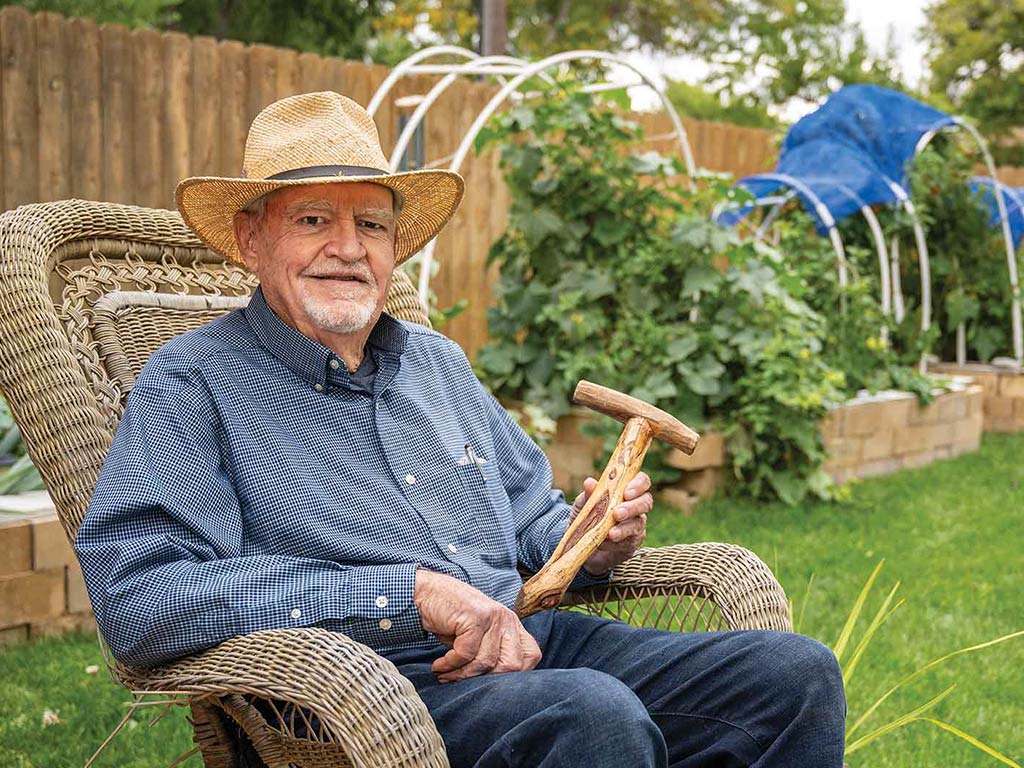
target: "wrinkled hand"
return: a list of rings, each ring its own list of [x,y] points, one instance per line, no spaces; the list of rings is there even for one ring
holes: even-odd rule
[[[486,674],[530,670],[540,662],[541,652],[534,638],[527,632],[514,612],[468,584],[446,575],[422,568],[416,571],[414,598],[424,629],[435,634],[450,650],[432,664],[432,670],[440,682],[450,682]]]
[[[651,484],[649,476],[645,472],[641,472],[627,485],[624,495],[624,501],[615,509],[613,516],[616,523],[610,530],[606,539],[584,564],[583,568],[592,576],[600,576],[629,559],[644,542],[646,535],[647,515],[653,507],[653,498],[649,492]],[[573,505],[573,520],[583,507],[597,484],[597,480],[589,476],[584,482],[584,490],[577,497]]]

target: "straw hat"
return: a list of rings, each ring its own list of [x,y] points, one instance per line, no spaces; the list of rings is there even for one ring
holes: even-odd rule
[[[281,187],[341,182],[373,182],[395,190],[402,204],[396,227],[395,258],[397,265],[419,251],[440,231],[455,212],[465,191],[462,176],[448,170],[425,170],[390,174],[373,120],[363,108],[349,98],[331,91],[290,96],[267,106],[251,123],[246,143],[241,178],[195,177],[184,179],[176,189],[176,204],[186,224],[210,247],[237,262],[242,263],[233,231],[233,215],[257,198]]]

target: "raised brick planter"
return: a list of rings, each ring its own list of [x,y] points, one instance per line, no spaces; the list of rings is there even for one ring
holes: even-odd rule
[[[837,482],[891,473],[903,468],[915,467],[977,449],[981,439],[983,390],[966,378],[954,377],[950,391],[938,394],[928,406],[921,408],[916,395],[904,392],[881,392],[874,395],[863,394],[832,410],[820,426],[829,457],[824,468]],[[693,457],[674,450],[667,455],[667,463],[686,472],[679,484],[662,492],[665,502],[688,512],[699,498],[708,496],[727,482],[729,478],[725,441],[721,433],[704,433]],[[556,439],[545,448],[555,470],[556,488],[575,489],[581,487],[583,478],[594,473],[593,463],[601,454],[599,442],[579,436],[579,426],[591,417],[586,411],[579,411],[560,421]]]
[[[821,429],[829,457],[824,468],[837,482],[892,473],[900,469],[920,466],[979,448],[982,431],[982,389],[962,379],[954,379],[953,390],[940,394],[927,406],[921,407],[916,396],[903,392],[884,392],[858,397],[833,410],[822,424]]]
[[[59,633],[72,629],[95,630],[95,624],[77,560],[45,492],[0,498],[0,645],[22,641],[36,636]]]
[[[984,399],[983,409],[984,417],[983,427],[985,432],[1024,432],[1024,369],[999,367],[978,363],[969,363],[962,366],[945,363],[930,367],[931,371],[969,377],[982,388]]]

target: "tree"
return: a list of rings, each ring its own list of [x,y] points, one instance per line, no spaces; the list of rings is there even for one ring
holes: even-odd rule
[[[926,9],[926,24],[921,35],[928,46],[932,89],[944,94],[954,108],[978,120],[981,128],[994,136],[1005,134],[1013,127],[1024,125],[1024,0],[940,0]]]

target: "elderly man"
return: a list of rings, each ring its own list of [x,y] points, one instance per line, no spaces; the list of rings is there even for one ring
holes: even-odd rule
[[[194,178],[179,185],[178,202],[184,219],[207,244],[256,272],[262,285],[248,306],[171,342],[152,357],[133,389],[76,545],[98,620],[115,655],[128,664],[158,664],[247,632],[312,625],[344,633],[388,657],[415,686],[438,726],[454,766],[841,766],[844,710],[841,676],[829,650],[804,636],[768,632],[685,634],[643,629],[575,613],[547,611],[521,621],[510,609],[521,583],[517,568],[540,569],[566,529],[571,508],[551,486],[551,469],[543,454],[480,385],[459,347],[439,334],[382,313],[393,268],[435,236],[455,211],[462,196],[462,178],[445,170],[389,174],[372,119],[358,105],[337,93],[295,96],[271,105],[255,119],[246,145],[244,179]],[[641,545],[652,503],[645,474],[631,484],[607,541],[584,566],[575,586],[597,582]]]

